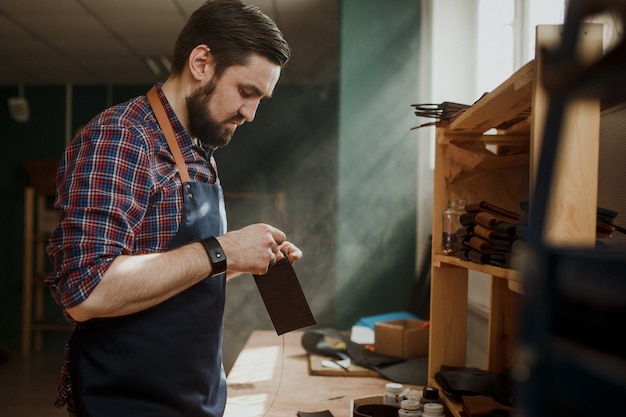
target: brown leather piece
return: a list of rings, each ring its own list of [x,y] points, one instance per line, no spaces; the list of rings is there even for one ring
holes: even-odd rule
[[[278,335],[309,326],[315,325],[316,323],[295,272],[290,262],[285,257],[282,260],[272,266],[265,275],[254,275],[255,282],[261,295],[272,322]]]

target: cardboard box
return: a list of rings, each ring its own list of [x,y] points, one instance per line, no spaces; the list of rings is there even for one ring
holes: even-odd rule
[[[427,355],[428,354],[429,334],[429,327],[424,325],[426,322],[422,320],[404,319],[382,322],[375,323],[375,352],[382,354],[397,357],[405,359]]]

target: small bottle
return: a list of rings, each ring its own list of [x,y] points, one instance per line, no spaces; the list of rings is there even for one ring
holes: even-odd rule
[[[420,410],[420,404],[418,401],[410,400],[402,400],[400,406],[401,407],[398,411],[398,417],[419,417],[423,414]]]
[[[427,404],[432,403],[440,403],[439,394],[439,392],[437,388],[427,386],[423,388],[422,397],[420,401],[420,402],[422,406],[422,411],[424,410],[424,406]]]
[[[427,403],[422,406],[424,407],[423,408],[422,417],[440,417],[444,416],[444,408],[442,404],[438,403]]]
[[[402,396],[403,389],[403,385],[398,383],[387,383],[385,386],[385,391],[383,397],[383,404],[391,405],[399,408],[400,404],[403,399],[403,394]]]
[[[444,254],[452,256],[456,254],[457,240],[457,232],[462,226],[460,222],[460,218],[463,213],[465,213],[465,200],[448,200],[448,207],[442,214],[442,250]]]

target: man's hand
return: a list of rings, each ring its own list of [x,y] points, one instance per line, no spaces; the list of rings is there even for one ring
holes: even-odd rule
[[[291,262],[296,261],[302,258],[302,252],[294,245],[286,240],[285,234],[276,228],[266,224],[255,224],[230,232],[217,238],[226,255],[229,278],[240,273],[265,274],[271,265],[287,256]]]

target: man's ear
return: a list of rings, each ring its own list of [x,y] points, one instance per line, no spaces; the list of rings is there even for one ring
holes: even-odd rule
[[[190,72],[193,78],[200,82],[208,76],[212,76],[213,66],[212,56],[210,49],[207,45],[198,45],[190,52],[188,64]]]

